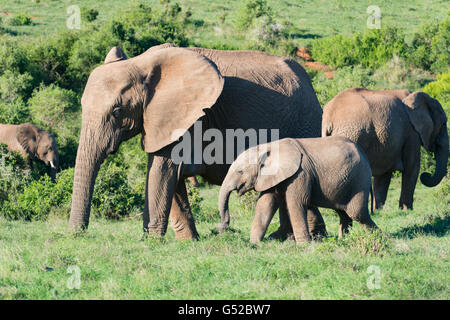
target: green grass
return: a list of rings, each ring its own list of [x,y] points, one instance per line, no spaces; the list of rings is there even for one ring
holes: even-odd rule
[[[115,222],[93,219],[87,232],[76,237],[67,232],[67,220],[51,217],[45,222],[0,221],[0,298],[5,299],[448,299],[450,287],[449,260],[450,237],[449,230],[450,209],[448,195],[439,198],[437,190],[418,185],[415,197],[415,211],[405,212],[396,209],[399,193],[399,180],[395,179],[392,184],[386,209],[374,213],[374,220],[384,232],[382,237],[366,234],[357,224],[344,240],[337,241],[338,217],[331,210],[322,210],[330,236],[322,242],[298,246],[293,242],[264,241],[259,245],[249,244],[249,232],[253,214],[242,210],[237,197],[233,195],[231,206],[232,232],[217,235],[215,227],[220,217],[196,223],[201,237],[199,241],[174,241],[174,233],[170,229],[164,239],[142,238],[141,221],[127,221]],[[206,214],[216,210],[217,187],[201,189],[202,209]],[[70,289],[68,285],[70,266],[79,266],[81,273],[80,289]],[[367,280],[373,274],[366,272],[370,266],[379,267],[380,277],[380,289],[368,289]],[[268,231],[275,231],[279,220],[275,217]]]
[[[441,20],[445,18],[448,10],[447,0],[425,1],[421,0],[395,1],[380,0],[375,2],[367,0],[346,1],[340,0],[268,0],[268,4],[272,7],[278,21],[291,23],[295,30],[291,35],[298,44],[303,44],[310,39],[338,34],[348,34],[365,29],[368,16],[366,12],[367,7],[376,4],[381,8],[381,25],[395,25],[403,29],[406,34],[410,35],[419,28],[420,24],[434,20]],[[66,27],[67,8],[72,5],[99,10],[98,21],[102,22],[126,9],[133,3],[140,2],[135,0],[110,0],[106,1],[96,0],[81,0],[77,1],[61,0],[42,0],[38,1],[20,0],[0,0],[0,16],[5,17],[5,11],[14,14],[23,12],[33,17],[33,25],[7,28],[21,35],[41,36]],[[192,12],[191,19],[199,22],[200,27],[195,28],[191,31],[190,38],[204,45],[221,43],[238,45],[245,41],[245,35],[236,33],[234,29],[237,13],[242,4],[241,0],[230,0],[225,4],[218,0],[171,0],[172,3],[177,2],[185,9]],[[149,0],[145,3],[159,5],[160,0]],[[223,23],[220,17],[224,17]]]

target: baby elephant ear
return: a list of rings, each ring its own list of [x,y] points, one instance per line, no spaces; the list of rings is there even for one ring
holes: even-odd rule
[[[118,47],[113,47],[109,52],[106,57],[104,62],[105,64],[114,62],[122,60],[126,60],[127,58],[126,54]]]
[[[26,124],[19,125],[17,128],[16,133],[17,141],[19,142],[26,152],[35,155],[37,151],[38,139],[38,132],[39,130],[33,125],[29,123],[24,123]]]
[[[295,141],[291,139],[284,139],[267,144],[267,149],[260,152],[259,164],[259,168],[255,185],[255,190],[259,192],[267,190],[275,186],[294,175],[299,170],[303,155]],[[265,145],[262,145],[261,148],[264,149]]]

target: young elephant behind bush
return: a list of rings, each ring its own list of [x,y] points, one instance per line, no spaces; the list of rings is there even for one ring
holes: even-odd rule
[[[53,135],[47,131],[39,129],[35,125],[28,123],[18,125],[4,124],[0,124],[0,143],[6,144],[9,150],[19,152],[24,158],[29,155],[29,160],[39,159],[45,163],[46,165],[51,167],[51,178],[54,183],[59,164],[59,156],[56,141]]]
[[[258,242],[262,240],[269,224],[278,207],[280,207],[280,221],[283,215],[288,214],[297,243],[311,241],[311,235],[309,231],[306,213],[308,208],[315,207],[322,207],[334,209],[340,215],[340,225],[339,234],[340,238],[347,231],[353,220],[357,221],[368,229],[378,228],[370,217],[368,209],[368,198],[371,186],[371,171],[369,163],[365,155],[357,145],[345,137],[327,137],[325,138],[293,139],[288,138],[250,148],[241,154],[231,166],[222,185],[219,196],[219,208],[222,220],[219,229],[226,229],[229,225],[228,201],[231,192],[236,189],[240,195],[252,189],[262,193],[256,204],[255,215],[250,236],[250,242]]]

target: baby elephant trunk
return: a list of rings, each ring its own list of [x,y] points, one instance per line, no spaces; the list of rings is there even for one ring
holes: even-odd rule
[[[229,181],[229,177],[226,177],[223,183],[219,193],[219,209],[221,217],[221,222],[218,226],[219,232],[223,232],[224,231],[228,228],[230,223],[229,204],[229,198],[232,191],[236,189],[236,187]]]

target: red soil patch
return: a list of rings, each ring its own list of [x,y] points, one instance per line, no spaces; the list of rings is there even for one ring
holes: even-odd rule
[[[321,62],[311,61],[313,60],[309,52],[308,48],[303,47],[299,47],[297,50],[296,55],[302,59],[307,61],[305,64],[308,68],[316,70],[322,71],[327,78],[332,79],[334,78],[334,72],[336,72],[336,70],[329,66],[319,63]]]
[[[299,57],[307,61],[313,60],[309,53],[309,49],[304,47],[298,47],[296,54]]]

